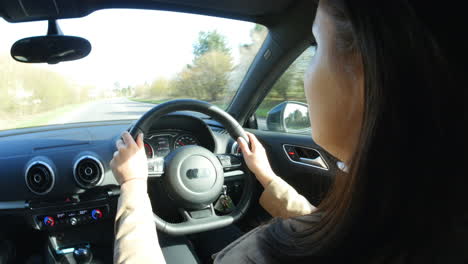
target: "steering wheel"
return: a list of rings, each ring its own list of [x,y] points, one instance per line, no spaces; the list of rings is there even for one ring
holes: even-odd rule
[[[200,146],[191,145],[179,148],[173,151],[163,159],[159,158],[149,162],[149,176],[159,176],[170,197],[184,217],[184,221],[180,223],[171,223],[164,220],[157,215],[153,213],[157,229],[171,235],[183,235],[201,232],[227,226],[241,218],[246,212],[252,199],[254,179],[243,164],[242,158],[237,160],[242,163],[235,165],[244,172],[244,185],[241,197],[234,210],[226,215],[216,215],[212,203],[219,197],[223,189],[225,175],[224,170],[232,169],[233,165],[229,160],[232,156],[225,154],[215,154]],[[206,114],[222,124],[234,140],[241,136],[248,142],[248,138],[244,130],[234,118],[224,111],[213,105],[203,101],[187,99],[179,99],[157,105],[142,116],[129,131],[135,139],[139,133],[147,133],[154,122],[166,114],[177,111],[193,111]]]

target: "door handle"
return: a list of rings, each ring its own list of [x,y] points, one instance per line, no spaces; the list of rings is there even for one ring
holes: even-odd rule
[[[320,167],[326,169],[327,167],[322,158],[320,156],[314,159],[305,158],[301,157],[300,156],[299,161],[303,163]]]
[[[328,166],[319,151],[315,149],[306,147],[284,144],[283,148],[290,161],[299,164],[313,167],[325,170],[328,170]]]

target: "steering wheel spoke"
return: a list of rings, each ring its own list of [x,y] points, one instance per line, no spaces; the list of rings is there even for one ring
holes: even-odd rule
[[[228,181],[241,179],[247,176],[248,174],[243,170],[240,169],[236,170],[232,170],[224,173],[224,177],[225,181]]]
[[[220,162],[225,172],[230,171],[237,170],[241,169],[243,164],[243,160],[241,156],[232,154],[217,154],[216,156]]]
[[[180,207],[179,210],[186,222],[196,221],[195,222],[201,219],[212,218],[210,217],[215,217],[217,216],[214,210],[214,207],[212,203],[205,208],[196,210],[191,210],[189,211]]]
[[[158,157],[154,158],[148,159],[148,176],[151,177],[162,177],[160,176],[164,175],[164,158],[160,157]]]

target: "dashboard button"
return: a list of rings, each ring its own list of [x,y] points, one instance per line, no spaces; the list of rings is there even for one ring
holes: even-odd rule
[[[103,216],[103,215],[102,211],[98,209],[94,209],[91,213],[91,215],[94,220],[98,220],[102,218]]]
[[[73,226],[78,224],[78,220],[74,217],[72,217],[72,219],[71,217],[69,221],[72,226],[73,224]]]
[[[47,216],[45,216],[43,221],[44,225],[51,227],[55,226],[55,219],[53,217]]]

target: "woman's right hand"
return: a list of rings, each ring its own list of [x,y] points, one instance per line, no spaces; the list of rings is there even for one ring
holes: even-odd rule
[[[127,182],[138,180],[146,184],[148,173],[147,161],[144,147],[143,134],[139,134],[136,141],[133,138],[127,131],[122,134],[122,139],[119,139],[116,143],[117,150],[114,154],[114,156],[110,163],[113,174],[119,184],[122,185]]]
[[[249,148],[248,143],[244,139],[239,137],[237,140],[243,155],[245,161],[249,169],[255,174],[257,178],[264,188],[269,185],[272,180],[277,177],[271,168],[270,164],[267,157],[266,152],[263,146],[253,134],[246,132],[250,142],[251,148]]]

